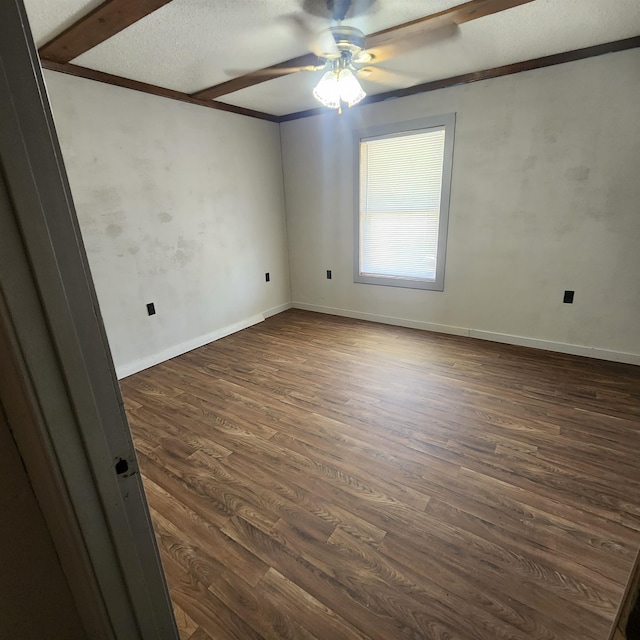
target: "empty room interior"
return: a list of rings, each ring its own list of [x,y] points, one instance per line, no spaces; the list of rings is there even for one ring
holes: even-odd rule
[[[24,0],[93,285],[104,329],[136,456],[113,462],[116,474],[139,475],[145,493],[140,509],[149,516],[170,599],[174,636],[183,640],[307,639],[312,640],[631,640],[640,638],[637,601],[640,530],[640,10],[637,0],[280,0],[217,2],[201,0]],[[85,617],[72,615],[66,638],[91,638]],[[82,609],[62,552],[58,551],[71,606]],[[118,621],[103,598],[115,638]]]

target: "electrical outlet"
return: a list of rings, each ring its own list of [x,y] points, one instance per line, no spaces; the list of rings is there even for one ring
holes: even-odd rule
[[[327,270],[326,273],[326,278],[328,279],[332,279],[332,272],[331,270]]]
[[[148,315],[151,316],[156,314],[155,306],[154,303],[149,303],[146,305],[147,309]]]
[[[267,272],[265,274],[265,280],[266,282],[270,282],[270,274],[271,273]]]
[[[572,304],[574,300],[574,293],[576,292],[569,290],[565,290],[564,292],[563,303]]]

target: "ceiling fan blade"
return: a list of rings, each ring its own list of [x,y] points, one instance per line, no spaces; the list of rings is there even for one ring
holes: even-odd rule
[[[421,81],[423,77],[404,73],[386,69],[377,65],[375,66],[370,66],[359,69],[356,73],[359,79],[373,82],[395,88],[409,86],[411,86]]]
[[[266,81],[278,77],[285,76],[300,70],[300,67],[309,67],[316,66],[318,62],[322,63],[315,54],[308,54],[262,69],[257,70],[227,81],[191,94],[191,96],[199,99],[212,100],[220,96],[228,94]]]
[[[387,59],[393,55],[398,55],[418,46],[426,44],[433,38],[437,37],[435,31],[445,28],[454,28],[458,25],[528,3],[534,0],[471,0],[465,3],[437,13],[370,34],[366,38],[365,49],[378,59]],[[406,45],[401,41],[407,41]]]
[[[374,46],[369,46],[369,39],[367,37],[365,53],[370,55],[374,62],[382,62],[411,52],[421,47],[429,45],[433,45],[452,40],[460,36],[460,30],[457,24],[451,23],[431,28],[414,29],[400,36],[387,39],[385,44]]]
[[[388,56],[393,49],[383,49],[387,46],[399,48],[398,42],[405,38],[415,42],[421,39],[424,44],[432,31],[441,27],[457,25],[534,1],[532,0],[471,0],[463,4],[438,13],[377,32],[366,37],[366,49],[374,55],[379,51],[380,59],[384,59],[385,52]],[[317,64],[318,58],[312,53],[266,68],[274,71],[273,75],[265,75],[259,70],[191,94],[194,97],[201,99],[213,99],[265,81],[273,77],[278,77],[291,73],[290,69],[301,66],[311,66]]]
[[[312,24],[300,14],[289,14],[282,19],[293,27],[299,39],[305,43],[309,50],[319,57],[329,54],[339,55],[339,50],[331,33],[326,29],[318,33],[317,27]]]
[[[232,69],[224,71],[235,80],[239,77],[244,77],[248,75],[256,77],[264,77],[268,80],[293,73],[304,71],[317,71],[323,68],[326,65],[321,64],[319,65],[315,65],[297,66],[277,68],[268,68],[252,71]]]

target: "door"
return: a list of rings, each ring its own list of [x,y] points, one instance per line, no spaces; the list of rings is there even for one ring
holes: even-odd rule
[[[22,0],[0,1],[0,323],[6,344],[0,390],[12,432],[77,604],[84,613],[84,624],[90,638],[145,639],[177,639],[177,632],[130,434],[47,99],[46,91]]]

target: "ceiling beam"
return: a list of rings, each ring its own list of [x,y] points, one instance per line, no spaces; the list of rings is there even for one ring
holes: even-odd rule
[[[471,0],[465,3],[440,12],[367,35],[365,49],[370,50],[380,50],[408,38],[414,39],[419,35],[443,27],[461,24],[528,3],[534,0]],[[212,99],[294,72],[296,67],[316,64],[318,59],[314,54],[307,55],[282,62],[244,75],[196,92],[191,95],[200,99]]]
[[[430,31],[451,25],[458,25],[491,15],[532,2],[534,0],[471,0],[463,4],[458,5],[434,14],[376,32],[367,36],[365,46],[367,50],[376,49],[387,45],[391,45],[400,40],[422,34],[426,34]]]
[[[60,63],[48,60],[41,60],[41,65],[45,69],[96,81],[145,93],[205,107],[274,122],[279,122],[279,117],[259,111],[211,100],[200,100],[188,94],[154,85],[68,63]]]
[[[48,42],[39,49],[40,58],[60,63],[66,63],[103,42],[124,29],[170,2],[172,0],[107,0],[92,11],[78,20],[60,34]]]

